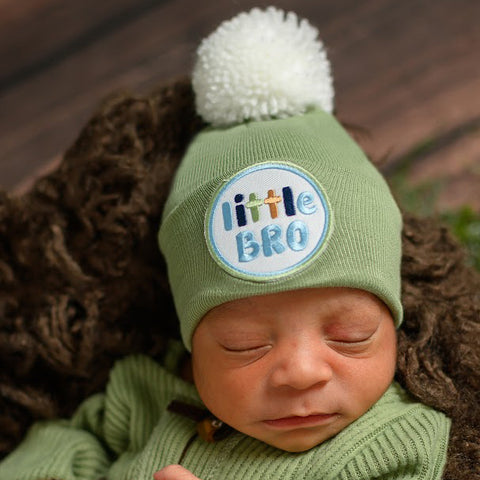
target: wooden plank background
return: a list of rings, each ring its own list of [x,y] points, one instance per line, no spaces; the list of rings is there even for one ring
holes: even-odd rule
[[[480,210],[480,4],[477,0],[310,0],[278,1],[274,5],[308,18],[319,28],[334,68],[337,110],[341,119],[368,129],[370,133],[360,139],[365,150],[376,158],[386,158],[385,170],[390,173],[408,158],[412,161],[409,177],[412,183],[435,179],[444,183],[438,203],[442,207],[453,207],[468,203]],[[267,6],[270,2],[242,0],[100,0],[0,0],[0,187],[18,193],[26,190],[34,178],[52,168],[75,137],[101,98],[113,90],[123,88],[142,93],[171,78],[189,73],[196,46],[219,22],[254,6]]]

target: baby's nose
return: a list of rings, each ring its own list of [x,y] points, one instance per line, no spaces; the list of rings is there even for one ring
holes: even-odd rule
[[[271,378],[272,386],[279,387],[287,386],[299,390],[307,389],[320,384],[326,383],[331,380],[333,373],[332,367],[326,357],[318,346],[312,345],[308,342],[294,343],[280,355],[272,373]]]

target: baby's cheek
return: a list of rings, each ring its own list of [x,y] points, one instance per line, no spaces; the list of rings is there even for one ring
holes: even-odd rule
[[[379,400],[391,384],[394,378],[395,368],[395,357],[389,355],[382,359],[377,359],[364,366],[363,374],[359,374],[356,378],[358,406],[360,407],[358,414],[359,416],[366,412],[369,408]]]

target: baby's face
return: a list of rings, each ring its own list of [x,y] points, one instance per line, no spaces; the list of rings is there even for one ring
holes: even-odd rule
[[[194,380],[201,398],[215,416],[239,431],[283,450],[294,452],[305,451],[335,435],[369,409],[383,394],[393,379],[396,357],[396,333],[390,312],[378,298],[364,291],[344,288],[319,288],[299,290],[235,300],[212,309],[202,320],[194,333],[192,355]]]

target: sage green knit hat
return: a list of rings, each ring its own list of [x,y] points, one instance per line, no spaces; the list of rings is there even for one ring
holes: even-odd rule
[[[316,30],[304,20],[271,7],[264,11],[255,9],[224,23],[200,45],[193,79],[198,111],[212,126],[199,133],[191,143],[178,169],[165,207],[159,235],[160,246],[167,262],[169,278],[185,345],[190,350],[192,335],[199,321],[212,308],[228,301],[245,297],[305,288],[341,286],[362,289],[375,294],[390,308],[397,326],[402,322],[402,308],[400,300],[401,215],[384,179],[331,113],[333,108],[333,90],[329,64]]]

